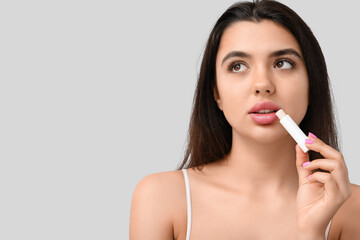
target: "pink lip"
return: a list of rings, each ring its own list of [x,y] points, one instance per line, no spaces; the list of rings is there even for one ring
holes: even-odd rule
[[[276,110],[277,112],[280,108],[274,103],[270,101],[263,101],[265,102],[260,102],[255,104],[250,110],[249,113],[253,121],[259,124],[268,124],[272,123],[278,119],[276,115]],[[275,112],[267,114],[263,114],[255,113],[261,110],[265,110],[263,109],[274,110]]]
[[[274,113],[264,114],[263,114],[250,113],[252,120],[259,124],[268,124],[272,123],[278,119],[275,112]]]

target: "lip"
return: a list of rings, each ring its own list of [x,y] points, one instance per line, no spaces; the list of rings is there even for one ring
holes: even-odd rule
[[[270,124],[277,120],[276,112],[281,108],[274,103],[270,101],[265,101],[263,102],[259,102],[254,105],[250,110],[249,113],[253,121],[259,124]],[[275,112],[267,114],[260,114],[254,113],[261,110],[265,110],[263,109],[274,110]]]
[[[278,111],[281,108],[274,103],[275,102],[267,101],[263,101],[265,102],[259,102],[257,103],[250,109],[249,113],[253,113],[261,110],[266,109]]]
[[[278,119],[275,112],[274,113],[266,114],[262,114],[250,113],[250,115],[253,121],[259,124],[270,124],[274,122]]]

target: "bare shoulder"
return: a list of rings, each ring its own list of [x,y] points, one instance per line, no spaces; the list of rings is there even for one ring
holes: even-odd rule
[[[174,222],[179,215],[186,210],[186,203],[185,186],[183,174],[179,169],[175,171],[161,172],[148,175],[141,179],[134,190],[131,204],[130,223],[130,240],[143,239],[173,239],[174,235]]]
[[[148,196],[146,197],[153,196],[157,200],[167,200],[172,199],[178,195],[178,194],[182,194],[182,191],[184,187],[184,180],[183,173],[179,170],[174,170],[176,171],[171,171],[155,173],[145,176],[137,185],[134,191],[133,197],[144,196]]]
[[[341,207],[335,217],[341,230],[340,235],[340,239],[345,240],[356,239],[360,239],[360,185],[351,184],[352,186],[352,193],[350,197]]]

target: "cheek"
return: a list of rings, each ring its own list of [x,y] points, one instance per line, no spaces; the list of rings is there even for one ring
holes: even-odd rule
[[[227,80],[222,82],[220,78],[218,86],[218,89],[221,101],[222,110],[226,118],[230,125],[235,121],[239,121],[239,119],[243,113],[248,107],[246,104],[249,97],[249,87],[243,82],[238,81],[234,81],[231,79],[225,79]]]
[[[306,81],[299,81],[298,84],[292,84],[292,86],[286,86],[288,87],[280,90],[284,92],[282,99],[283,107],[285,108],[287,113],[292,117],[294,121],[298,124],[302,121],[306,113],[308,106],[309,103],[308,98],[308,82],[306,78]]]

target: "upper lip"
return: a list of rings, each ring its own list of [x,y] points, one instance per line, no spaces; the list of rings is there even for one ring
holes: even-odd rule
[[[270,101],[262,101],[264,102],[259,102],[257,103],[250,109],[249,113],[252,113],[257,112],[261,110],[273,110],[278,111],[280,108],[274,103]]]

